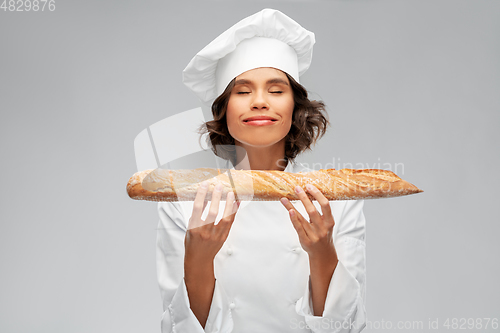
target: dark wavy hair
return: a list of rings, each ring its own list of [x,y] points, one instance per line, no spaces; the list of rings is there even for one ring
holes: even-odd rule
[[[294,161],[297,155],[307,150],[311,150],[311,146],[325,134],[327,128],[330,124],[326,110],[325,105],[322,101],[308,100],[308,94],[305,88],[294,80],[291,76],[285,73],[289,80],[293,92],[294,100],[294,108],[292,118],[292,124],[289,133],[287,134],[285,146],[285,160],[290,161]],[[196,131],[201,135],[208,133],[207,144],[217,156],[229,160],[235,165],[237,164],[234,146],[236,140],[231,136],[227,127],[226,114],[228,102],[233,88],[235,84],[235,78],[228,85],[223,93],[218,97],[214,101],[211,108],[214,120],[203,123]]]

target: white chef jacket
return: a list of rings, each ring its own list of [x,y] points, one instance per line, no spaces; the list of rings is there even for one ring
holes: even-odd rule
[[[208,318],[204,330],[191,309],[184,279],[184,240],[188,222],[193,210],[193,202],[158,202],[159,221],[157,236],[157,273],[164,311],[161,320],[161,333],[261,333],[302,332],[329,333],[338,332],[349,333],[360,332],[366,325],[365,296],[366,292],[365,239],[365,218],[363,212],[364,200],[330,201],[335,223],[333,231],[333,239],[339,261],[331,279],[322,316],[313,316],[312,309],[309,258],[307,253],[303,250],[286,208],[278,201],[242,201],[228,236],[214,260],[215,287]],[[301,172],[313,171],[301,164],[289,162],[284,172]],[[309,221],[309,217],[301,201],[291,201],[300,214]],[[221,201],[217,221],[223,216],[226,201]],[[318,210],[322,212],[318,201],[312,201]],[[202,218],[207,214],[210,201]]]

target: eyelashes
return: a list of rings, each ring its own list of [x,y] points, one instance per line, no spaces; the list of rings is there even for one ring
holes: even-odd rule
[[[269,93],[274,94],[281,94],[284,92],[282,91],[272,91]],[[241,95],[247,94],[250,94],[250,92],[246,92],[243,91],[235,93]]]

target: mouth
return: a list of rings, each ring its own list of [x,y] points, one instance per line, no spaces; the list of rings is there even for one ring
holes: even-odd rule
[[[277,121],[277,119],[270,117],[266,115],[255,115],[257,116],[248,117],[248,118],[243,121],[245,122],[262,121]]]
[[[273,119],[251,119],[249,120],[245,120],[244,123],[248,125],[259,126],[265,125],[269,125],[273,124],[277,122],[277,120]]]

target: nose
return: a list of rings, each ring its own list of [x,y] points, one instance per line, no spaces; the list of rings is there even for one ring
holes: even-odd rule
[[[252,99],[251,108],[256,110],[263,109],[267,109],[270,107],[269,106],[263,92],[259,91],[254,94],[254,98]]]

